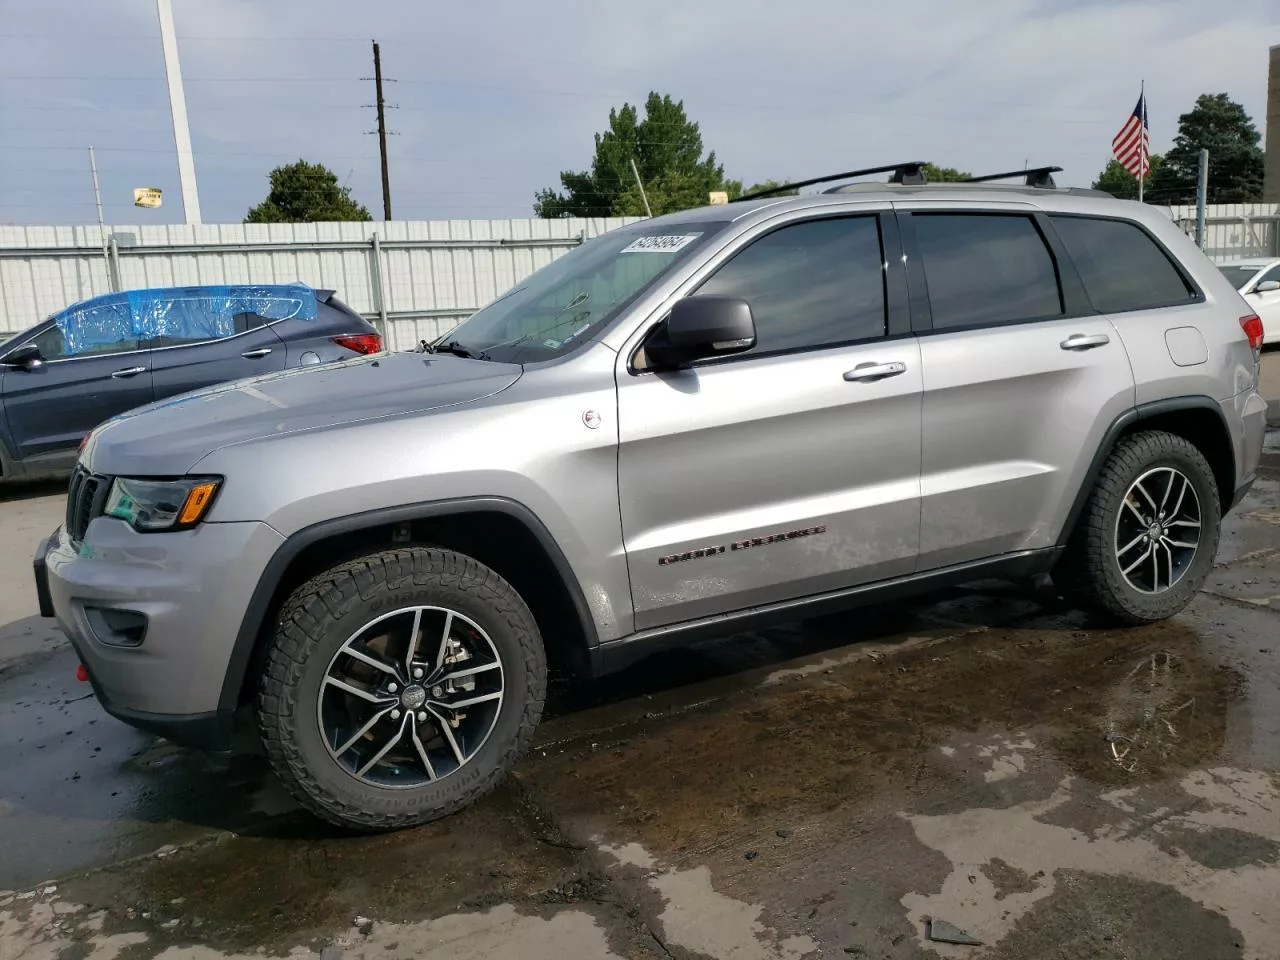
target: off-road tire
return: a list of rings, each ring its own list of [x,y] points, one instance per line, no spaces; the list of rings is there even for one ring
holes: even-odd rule
[[[1164,431],[1144,431],[1121,438],[1109,456],[1052,576],[1067,599],[1111,624],[1129,626],[1150,623],[1169,618],[1185,608],[1201,588],[1212,569],[1220,539],[1221,509],[1218,486],[1211,468],[1200,450],[1187,439]],[[1145,472],[1162,465],[1176,468],[1190,480],[1201,505],[1200,543],[1188,569],[1173,588],[1157,594],[1145,594],[1129,585],[1122,576],[1114,545],[1117,517],[1131,484]]]
[[[465,555],[443,549],[412,547],[375,553],[330,569],[298,587],[282,607],[260,679],[256,710],[261,738],[272,768],[292,795],[311,812],[334,825],[363,832],[393,830],[445,817],[485,796],[506,776],[527,748],[542,712],[546,688],[546,657],[534,618],[517,591],[494,571]],[[505,689],[500,711],[487,741],[465,766],[440,780],[412,789],[377,788],[350,775],[331,758],[316,721],[316,706],[322,679],[335,652],[361,626],[394,609],[414,605],[440,605],[463,613],[486,631],[502,660]]]

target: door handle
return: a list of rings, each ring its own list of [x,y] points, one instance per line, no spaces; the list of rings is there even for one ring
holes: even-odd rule
[[[271,348],[267,347],[263,347],[245,351],[240,355],[245,358],[254,359],[266,356],[272,352]]]
[[[124,379],[132,377],[147,371],[146,366],[137,366],[118,370],[110,374],[113,379]]]
[[[905,363],[899,362],[877,363],[870,362],[859,364],[843,374],[843,380],[851,382],[872,382],[905,373],[907,368]]]
[[[1085,350],[1109,344],[1109,336],[1105,334],[1074,334],[1060,342],[1061,349],[1074,351]]]

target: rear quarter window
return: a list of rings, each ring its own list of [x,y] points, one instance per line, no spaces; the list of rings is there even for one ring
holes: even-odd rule
[[[1068,253],[1095,308],[1104,313],[1119,313],[1194,302],[1199,296],[1162,247],[1140,227],[1128,221],[1075,216],[1056,215],[1050,218]]]

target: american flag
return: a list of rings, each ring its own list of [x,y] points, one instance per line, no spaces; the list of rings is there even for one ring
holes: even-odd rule
[[[1150,169],[1150,154],[1145,93],[1143,91],[1131,115],[1113,140],[1113,153],[1116,159],[1129,173],[1139,178],[1147,176]]]

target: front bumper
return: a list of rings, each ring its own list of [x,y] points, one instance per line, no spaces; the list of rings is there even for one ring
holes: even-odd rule
[[[40,613],[55,617],[85,665],[96,696],[106,711],[127,723],[179,743],[215,751],[229,748],[236,703],[222,703],[227,666],[243,616],[263,569],[284,539],[263,523],[207,523],[189,531],[141,535],[120,520],[100,516],[92,522],[82,543],[74,544],[62,529],[40,544],[34,561],[37,595],[43,594]],[[115,632],[112,623],[128,622],[127,631]]]

